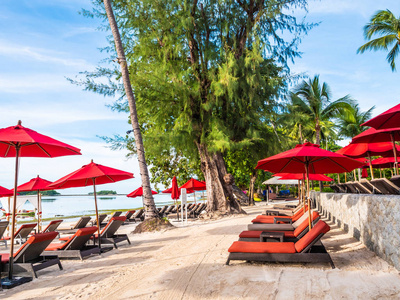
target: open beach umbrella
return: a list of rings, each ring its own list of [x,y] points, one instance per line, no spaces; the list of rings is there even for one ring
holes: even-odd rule
[[[99,247],[101,247],[100,234],[99,218],[98,213],[97,200],[96,189],[96,185],[111,183],[123,180],[134,178],[133,174],[128,172],[123,171],[94,163],[93,160],[88,164],[83,166],[77,170],[63,177],[52,183],[49,187],[56,189],[62,189],[67,188],[78,187],[93,186],[94,192],[95,207],[96,215],[96,219],[98,226],[98,237]]]
[[[385,142],[371,143],[365,142],[367,143],[351,143],[335,152],[337,153],[357,159],[357,158],[361,158],[368,157],[372,180],[374,178],[373,175],[371,160],[372,162],[371,156],[393,156],[393,146],[391,142]],[[395,147],[396,154],[400,154],[400,146]]]
[[[309,208],[310,206],[309,191],[309,174],[340,173],[353,171],[353,169],[361,167],[363,163],[348,157],[327,150],[321,149],[319,145],[318,145],[307,142],[301,144],[292,149],[258,161],[256,168],[275,173],[301,173],[305,174],[308,203]],[[311,214],[309,209],[309,225],[311,229]]]
[[[127,197],[135,198],[136,197],[143,196],[143,189],[144,188],[140,187],[139,188],[128,194]],[[159,194],[155,191],[151,190],[152,194]]]
[[[42,215],[41,204],[40,191],[48,190],[52,190],[53,189],[48,186],[53,182],[40,178],[39,175],[35,178],[34,178],[27,182],[17,187],[17,191],[19,192],[30,191],[36,191],[37,193],[38,213],[37,211],[38,217],[38,221],[37,219],[38,227],[38,233],[40,233],[41,229],[41,213]]]
[[[396,127],[396,128],[377,130],[373,128],[370,128],[356,136],[352,140],[352,144],[359,143],[374,143],[391,142],[392,146],[393,156],[397,159],[397,154],[395,141],[400,141],[400,127]],[[396,162],[396,171],[396,175],[398,175],[398,166]]]
[[[196,204],[195,191],[202,191],[206,189],[206,185],[205,182],[197,180],[193,178],[191,178],[191,179],[181,186],[180,189],[185,188],[194,192],[194,200]]]
[[[0,197],[9,197],[14,195],[12,194],[14,194],[12,189],[8,189],[1,186],[0,187]]]
[[[379,130],[380,129],[384,129],[395,128],[400,127],[400,104],[399,104],[395,106],[377,116],[362,124],[360,125],[363,126],[368,126]]]
[[[15,165],[14,190],[12,210],[11,235],[10,239],[9,272],[8,280],[12,282],[14,242],[16,210],[15,212],[18,181],[19,157],[44,157],[49,158],[70,155],[80,155],[80,149],[54,139],[22,126],[19,120],[18,125],[0,129],[0,157],[15,157],[16,164]]]

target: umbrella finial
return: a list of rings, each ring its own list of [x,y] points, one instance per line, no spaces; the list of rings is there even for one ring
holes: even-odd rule
[[[18,120],[18,124],[17,125],[21,126],[22,125],[22,121],[20,120]]]
[[[91,159],[91,163],[93,163],[93,159]]]

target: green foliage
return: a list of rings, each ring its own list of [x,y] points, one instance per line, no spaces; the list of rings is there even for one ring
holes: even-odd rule
[[[378,51],[379,50],[383,50],[387,51],[391,47],[392,47],[387,56],[387,60],[391,67],[392,71],[396,71],[395,59],[400,51],[400,18],[396,18],[393,13],[389,10],[380,10],[375,13],[371,18],[370,23],[364,26],[364,35],[365,39],[369,41],[360,47],[357,51],[357,53],[363,53],[368,50]],[[376,35],[382,35],[375,39],[371,38]]]
[[[350,110],[346,111],[342,114],[338,116],[338,120],[339,132],[338,134],[340,137],[351,138],[359,134],[367,129],[367,127],[360,126],[365,122],[371,118],[373,109],[376,107],[374,106],[368,110],[364,112],[361,111],[358,104],[353,104]]]
[[[102,190],[95,193],[98,195],[116,195],[117,193],[116,191],[110,190]],[[87,193],[90,195],[91,195],[95,194],[92,192]]]
[[[40,191],[40,194],[43,196],[54,196],[59,195],[61,194],[54,190],[50,190],[46,191]],[[37,191],[28,191],[26,192],[17,192],[21,195],[37,195]]]

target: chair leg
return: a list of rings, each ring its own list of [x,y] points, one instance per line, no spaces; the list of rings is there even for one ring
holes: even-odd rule
[[[228,258],[225,264],[228,265],[229,265],[230,261],[230,259]]]
[[[131,244],[131,243],[128,237],[127,236],[127,241],[129,244],[130,246]]]

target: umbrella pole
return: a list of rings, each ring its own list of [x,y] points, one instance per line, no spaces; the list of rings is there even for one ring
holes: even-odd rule
[[[92,178],[93,182],[94,195],[95,205],[96,217],[98,236],[98,242],[100,250],[101,253],[101,245],[100,230],[99,217],[98,213],[97,198],[96,191],[95,178]]]
[[[338,182],[340,185],[340,177],[338,173],[337,176]]]
[[[14,193],[13,197],[12,216],[12,223],[10,240],[10,244],[9,267],[9,272],[8,277],[11,281],[13,277],[13,264],[14,256],[13,258],[14,246],[14,236],[15,232],[16,214],[16,209],[15,211],[16,205],[17,192],[18,180],[18,162],[19,158],[20,146],[16,145],[15,149],[16,153],[15,175],[14,182]]]
[[[379,169],[380,173],[380,178],[382,178],[382,169],[381,168]]]
[[[345,178],[345,182],[347,182],[347,173],[345,172],[344,174]]]
[[[397,153],[395,144],[394,137],[393,133],[390,134],[392,143],[394,158],[395,174],[398,175],[399,175],[398,166],[397,157]]]
[[[371,179],[374,179],[373,169],[372,166],[372,162],[371,157],[369,151],[368,153],[369,163],[371,175]]]
[[[303,213],[305,213],[306,212],[305,207],[305,191],[304,187],[305,181],[305,176],[303,173],[302,188],[302,192],[303,208]]]
[[[354,177],[354,181],[357,181],[356,172],[354,168],[353,173]]]
[[[298,180],[298,191],[299,205],[301,202],[301,187],[300,182],[301,184],[301,180]]]
[[[309,165],[307,159],[305,164],[306,168],[306,180],[307,198],[308,211],[309,221],[309,230],[311,230],[312,229],[311,218],[310,194],[309,185],[309,172],[308,167]]]

